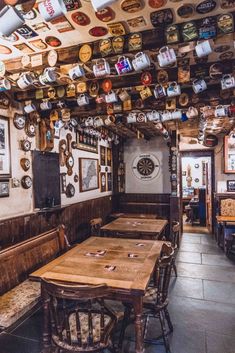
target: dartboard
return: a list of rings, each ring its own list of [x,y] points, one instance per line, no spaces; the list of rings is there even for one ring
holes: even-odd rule
[[[144,176],[148,176],[152,174],[154,170],[154,164],[152,160],[153,159],[147,158],[141,158],[137,164],[137,169],[140,174]]]
[[[135,157],[132,164],[132,169],[134,174],[137,178],[145,181],[149,181],[158,176],[159,175],[160,167],[160,163],[156,156],[151,154],[143,154]]]

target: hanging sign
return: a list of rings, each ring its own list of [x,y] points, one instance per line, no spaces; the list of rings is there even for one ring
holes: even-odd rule
[[[129,51],[134,51],[141,50],[142,48],[142,37],[141,33],[132,33],[134,34],[130,34],[128,38],[128,47]]]
[[[133,13],[142,10],[144,8],[144,4],[142,0],[124,0],[121,4],[121,9],[126,12],[131,13]]]
[[[200,14],[205,14],[210,12],[214,10],[216,6],[216,1],[212,0],[206,0],[198,4],[196,8],[196,12]]]
[[[107,24],[109,31],[110,34],[114,36],[122,36],[126,34],[126,31],[124,26],[122,22],[117,22],[115,23]]]
[[[85,63],[89,61],[91,59],[92,55],[92,49],[90,45],[89,44],[85,44],[81,46],[79,50],[79,58],[81,62]]]
[[[34,67],[41,66],[43,62],[43,59],[42,54],[39,54],[31,56],[31,63],[32,67]]]
[[[54,67],[56,65],[58,57],[58,53],[54,50],[50,50],[48,53],[47,58],[48,64],[50,67]]]
[[[119,36],[112,38],[112,44],[113,50],[115,54],[122,54],[123,52],[124,44],[125,40],[124,37],[120,36]]]
[[[102,56],[103,57],[104,57],[111,54],[112,52],[112,43],[111,39],[107,38],[109,39],[104,39],[99,42],[99,49]]]
[[[109,7],[108,7],[104,8],[104,9],[97,12],[95,12],[96,17],[101,21],[104,22],[109,22],[115,19],[115,12]]]

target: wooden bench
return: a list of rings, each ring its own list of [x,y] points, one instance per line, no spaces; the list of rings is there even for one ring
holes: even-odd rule
[[[29,274],[52,260],[65,251],[69,246],[64,230],[64,226],[60,226],[49,231],[14,245],[1,251],[0,252],[0,330],[7,330],[20,319],[22,319],[36,308],[40,303],[41,292],[40,287],[40,283],[31,281],[27,278]]]

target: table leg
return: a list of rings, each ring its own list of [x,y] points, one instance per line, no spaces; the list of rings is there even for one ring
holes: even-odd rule
[[[144,352],[143,341],[143,320],[142,316],[143,312],[143,298],[141,297],[135,297],[133,305],[134,306],[135,320],[135,334],[136,338],[135,347],[135,353],[142,353]]]
[[[42,289],[43,305],[43,348],[47,348],[50,347],[50,334],[49,317],[49,298]]]

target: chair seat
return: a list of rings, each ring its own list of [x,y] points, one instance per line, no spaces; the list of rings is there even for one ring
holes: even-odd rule
[[[80,312],[79,315],[79,319],[81,327],[81,338],[82,344],[86,344],[88,340],[89,333],[88,320],[88,314],[86,313]],[[92,313],[93,333],[93,339],[94,343],[99,343],[101,339],[101,325],[100,321],[101,317],[100,313]],[[76,320],[75,313],[72,313],[69,319],[71,338],[72,344],[74,344],[78,343],[77,333]],[[110,316],[106,315],[104,317],[104,323],[105,327],[107,327],[111,320]],[[66,338],[66,330],[64,329],[62,333],[62,334],[65,340]]]
[[[39,302],[41,295],[41,289],[40,282],[36,282],[28,280],[26,280],[20,284],[12,289],[1,296],[0,307],[0,325],[2,329],[6,329],[15,323],[19,319],[29,311]]]
[[[153,287],[148,287],[146,291],[145,295],[143,299],[143,303],[146,304],[154,304],[156,302],[157,298],[157,288]]]

